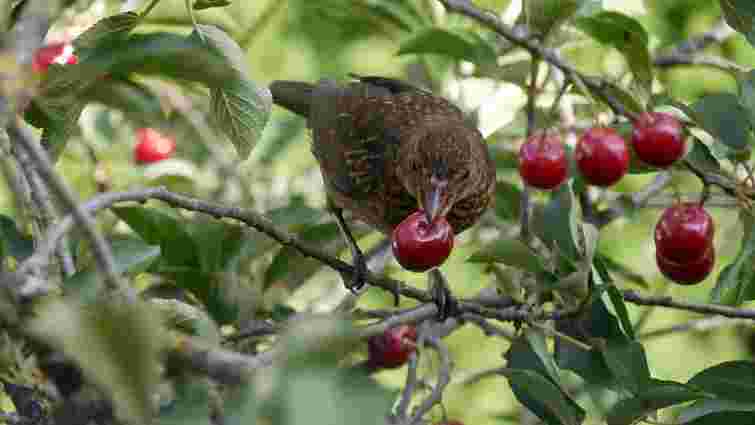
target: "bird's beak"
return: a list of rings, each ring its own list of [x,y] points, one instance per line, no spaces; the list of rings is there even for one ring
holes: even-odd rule
[[[424,202],[424,209],[428,222],[432,223],[440,215],[444,214],[448,203],[448,193],[447,189],[448,183],[446,179],[437,179],[433,177],[431,180],[431,188],[429,192],[425,193]]]

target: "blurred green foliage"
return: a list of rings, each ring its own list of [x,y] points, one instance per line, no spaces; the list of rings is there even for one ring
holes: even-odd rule
[[[146,71],[120,88],[141,105],[130,112],[108,103],[106,94],[83,112],[79,127],[59,130],[72,135],[55,165],[85,200],[104,189],[118,191],[140,186],[162,185],[206,199],[251,208],[266,214],[275,224],[348,260],[348,254],[324,208],[322,185],[303,121],[276,107],[262,132],[260,123],[234,133],[213,132],[217,142],[205,144],[201,135],[216,128],[203,117],[221,114],[208,101],[207,88],[192,83],[178,89],[160,76],[187,78],[182,72],[188,57],[218,67],[194,80],[216,90],[211,84],[228,77],[222,60],[244,64],[251,86],[230,86],[243,106],[226,112],[225,120],[254,113],[265,100],[260,88],[277,79],[316,81],[324,77],[343,79],[350,73],[405,77],[447,96],[500,131],[487,135],[499,169],[499,202],[477,228],[458,238],[455,250],[443,268],[456,296],[473,296],[496,280],[485,262],[466,261],[495,238],[507,234],[518,219],[518,199],[521,187],[513,154],[525,127],[525,115],[510,109],[523,106],[523,92],[511,87],[524,80],[493,66],[503,43],[467,19],[446,14],[434,0],[262,0],[253,2],[235,1],[224,7],[193,11],[199,23],[221,27],[243,50],[229,60],[194,50],[166,58],[146,50],[139,64],[128,67],[134,51],[123,50],[119,72]],[[252,318],[268,318],[283,305],[296,311],[327,309],[343,297],[339,275],[261,235],[224,222],[209,222],[198,214],[164,213],[150,203],[147,207],[127,207],[100,214],[100,228],[120,238],[140,236],[144,244],[121,238],[117,257],[124,270],[140,276],[145,287],[170,281],[205,307],[218,325],[243,323]],[[549,33],[549,39],[585,74],[607,76],[619,89],[636,96],[625,77],[633,72],[647,90],[654,77],[672,99],[691,105],[710,93],[738,93],[737,79],[723,71],[705,67],[680,67],[650,70],[649,56],[709,29],[722,15],[717,0],[605,1],[601,5],[611,19],[585,18],[575,26],[595,39],[578,38],[568,31]],[[638,332],[644,360],[642,381],[629,390],[670,391],[665,400],[693,400],[699,393],[650,379],[684,382],[700,371],[715,364],[753,356],[742,335],[752,330],[730,327],[714,332],[690,332],[643,340],[643,334],[697,317],[688,313],[628,306],[628,321],[645,324]],[[292,365],[274,403],[260,407],[266,413],[289,409],[290,423],[380,422],[374,418],[404,383],[407,369],[384,371],[373,376],[381,387],[371,388],[369,378],[331,374],[336,363],[330,357],[316,367]],[[669,286],[655,268],[651,231],[660,211],[648,207],[611,223],[599,233],[598,254],[616,261],[650,283],[646,290],[693,301],[707,301],[716,278],[694,287]],[[435,422],[445,415],[473,425],[521,424],[522,410],[506,377],[497,375],[469,384],[454,380],[443,396],[445,411],[435,407],[430,416]],[[510,341],[485,336],[477,327],[466,326],[446,339],[458,377],[501,366]],[[190,22],[182,0],[162,0],[135,31],[147,45],[153,31],[176,32],[175,43],[192,43]],[[541,212],[547,219],[541,239],[561,242],[571,262],[581,259],[566,210],[577,209],[567,186]],[[155,126],[178,139],[177,157],[163,163],[143,166],[132,161],[135,127]],[[711,209],[717,224],[716,246],[720,248],[714,277],[738,255],[738,243],[743,231],[734,209]],[[510,357],[508,375],[524,376],[514,390],[519,394],[556,390],[553,381],[542,364],[516,366]],[[744,66],[755,66],[755,49],[739,34],[704,50]],[[598,423],[618,394],[585,386],[573,398],[587,409],[587,423]],[[492,75],[509,89],[499,107],[505,113],[483,117],[483,111],[464,103],[470,98],[492,98],[489,87],[472,84]],[[210,396],[206,383],[188,381],[177,387],[176,406],[204,403]],[[12,250],[20,261],[28,252],[27,240],[3,220],[4,252]],[[27,221],[10,186],[0,186],[0,215]],[[330,404],[322,414],[317,409],[335,400],[326,396],[351,378],[356,392],[334,402],[364,402],[370,409]],[[582,410],[569,399],[558,401],[571,410],[567,413],[541,408],[554,423],[572,423],[582,416]],[[361,308],[390,308],[391,296],[373,287],[358,301]],[[618,194],[635,192],[653,179],[653,175],[631,174],[612,190]],[[426,278],[389,263],[385,271],[391,276],[424,288]],[[128,417],[142,416],[147,401],[135,389],[124,402]],[[684,193],[700,192],[698,180],[675,174],[675,190]],[[95,275],[86,267],[69,281],[84,293]],[[360,245],[365,251],[379,242],[381,236],[357,226]],[[501,13],[520,2],[481,0],[476,5]],[[578,117],[591,123],[599,106],[576,103]],[[522,248],[501,244],[490,247],[494,255],[522,255]],[[67,303],[51,307],[41,324],[53,321],[52,313],[78,314]],[[606,359],[636,356],[623,346],[604,349]],[[606,32],[619,22],[631,26],[637,39]],[[438,369],[437,361],[430,355],[420,357],[420,373]],[[105,345],[116,331],[84,328]],[[230,140],[259,138],[248,159],[249,144],[236,150]],[[446,56],[478,62],[471,75]],[[749,128],[743,123],[736,148],[751,144]],[[613,274],[618,288],[635,288],[636,280]],[[577,374],[561,371],[562,385],[577,384]],[[180,423],[184,418],[168,408],[164,423]],[[235,420],[251,423],[241,401]],[[105,309],[91,313],[109,317],[127,313]],[[612,302],[602,316],[617,321]],[[363,357],[363,347],[349,346],[355,359]],[[240,400],[252,400],[251,390],[242,387]],[[115,13],[120,2],[108,1],[107,13]],[[615,423],[630,423],[632,414],[614,418]],[[674,417],[672,408],[662,413],[661,420]],[[624,20],[626,11],[645,10]],[[101,369],[89,373],[102,380]],[[638,396],[630,401],[647,407]],[[415,303],[403,298],[401,308]],[[64,20],[55,32],[72,23]],[[88,251],[78,243],[84,260]],[[542,125],[551,124],[543,112]],[[559,19],[545,19],[546,27]],[[445,47],[452,54],[438,55]]]

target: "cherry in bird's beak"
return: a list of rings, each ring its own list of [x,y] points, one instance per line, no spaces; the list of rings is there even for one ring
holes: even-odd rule
[[[427,220],[432,224],[439,215],[444,214],[448,203],[448,194],[447,187],[449,182],[445,179],[440,179],[433,176],[430,181],[431,190],[424,195],[423,205]]]

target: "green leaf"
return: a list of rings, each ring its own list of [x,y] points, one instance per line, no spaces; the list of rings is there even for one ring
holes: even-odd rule
[[[57,300],[45,303],[31,322],[29,329],[38,337],[59,349],[69,358],[75,361],[87,377],[108,393],[110,399],[114,404],[116,415],[123,420],[132,423],[149,423],[152,415],[153,397],[157,390],[160,366],[159,357],[164,346],[162,331],[159,320],[146,305],[138,301],[126,303],[119,300],[103,299],[84,308],[80,304]]]
[[[679,424],[713,424],[712,419],[720,419],[724,417],[723,415],[732,415],[733,418],[750,418],[750,421],[743,422],[738,420],[733,422],[725,421],[726,424],[743,425],[751,425],[754,418],[755,420],[755,404],[739,402],[723,399],[705,399],[696,401],[682,410],[678,417]]]
[[[196,0],[191,7],[195,10],[203,10],[211,8],[228,6],[232,4],[230,0]]]
[[[578,0],[533,0],[523,3],[522,12],[517,20],[517,24],[521,24],[528,25],[532,32],[544,36],[574,14],[584,1]]]
[[[201,308],[184,302],[177,299],[159,298],[150,298],[149,301],[151,306],[160,316],[164,325],[167,329],[176,330],[195,336],[201,339],[210,346],[218,346],[221,342],[221,337],[219,328]]]
[[[165,116],[159,97],[143,85],[133,81],[111,77],[95,83],[87,90],[83,96],[90,101],[100,103],[110,108],[119,110],[138,127],[147,127],[158,126],[164,122]]]
[[[239,45],[224,32],[218,28],[199,24],[190,37],[201,43],[203,39],[213,51],[223,56],[231,67],[236,70],[238,74],[237,78],[230,80],[224,84],[213,86],[211,92],[211,105],[216,126],[223,131],[232,142],[241,158],[246,159],[257,141],[261,138],[263,130],[269,118],[272,105],[272,95],[267,87],[259,87],[246,77],[246,55]]]
[[[755,267],[752,266],[755,253],[755,217],[745,212],[740,214],[740,219],[743,224],[743,234],[739,252],[732,262],[725,266],[720,273],[715,286],[711,292],[711,302],[728,305],[739,305],[744,302],[755,299]]]
[[[755,403],[755,363],[748,361],[729,361],[714,366],[704,370],[695,375],[688,381],[688,385],[696,387],[710,393],[715,394],[717,398],[749,403]]]
[[[751,126],[755,126],[755,70],[739,75],[738,81],[739,95],[739,101],[749,113],[750,122]]]
[[[519,239],[498,239],[493,243],[482,249],[468,258],[467,261],[477,263],[500,263],[526,271],[533,273],[541,273],[547,271],[541,262],[538,255]]]
[[[626,304],[622,295],[616,286],[610,283],[604,286],[614,307],[614,309],[619,317],[622,328],[630,340],[634,340],[635,338],[634,329],[630,320],[628,311]]]
[[[16,262],[22,262],[33,253],[34,245],[32,238],[25,235],[18,231],[15,221],[11,218],[5,215],[0,214],[0,258],[4,258],[8,256],[15,258]]]
[[[751,141],[750,126],[750,119],[749,115],[736,96],[730,93],[717,93],[702,97],[692,106],[697,124],[734,152],[740,152],[749,148]]]
[[[437,28],[429,28],[415,32],[407,39],[401,42],[397,55],[414,54],[437,54],[447,56],[459,60],[465,60],[482,65],[494,65],[497,58],[494,47],[477,34],[469,31],[444,29]]]
[[[117,273],[131,273],[136,274],[147,270],[160,256],[161,250],[159,245],[151,245],[138,238],[115,239],[111,243],[111,248],[115,262],[114,267]],[[100,279],[100,271],[93,266],[79,271],[65,281],[63,286],[67,293],[76,294],[85,303],[94,302],[99,289]]]
[[[556,330],[582,341],[589,343],[602,340],[625,342],[626,338],[622,332],[616,317],[608,311],[601,297],[596,297],[589,309],[576,319],[572,318],[556,321]],[[577,374],[590,383],[602,386],[608,385],[614,378],[600,350],[594,349],[587,352],[557,338],[555,342],[555,360],[560,368],[570,370]]]
[[[646,358],[643,346],[638,342],[634,341],[626,342],[613,340],[609,340],[601,350],[606,363],[616,380],[617,384],[625,388],[635,395],[642,393],[651,384],[651,377]]]
[[[201,272],[209,273],[225,271],[230,261],[235,258],[243,247],[245,234],[242,226],[228,223],[209,218],[198,217],[194,222],[190,223],[189,232],[196,246],[199,265]]]
[[[519,220],[521,212],[520,211],[521,189],[516,185],[503,181],[496,182],[495,200],[494,207],[496,215],[501,219],[514,221]]]
[[[632,270],[624,264],[602,253],[597,252],[594,264],[599,273],[604,268],[606,273],[611,272],[630,282],[638,285],[644,288],[649,288],[650,286],[649,282],[640,274]]]
[[[630,425],[636,423],[636,421],[660,409],[681,403],[706,397],[706,394],[695,390],[685,385],[674,382],[653,380],[652,385],[641,393],[631,398],[622,400],[613,406],[607,417],[607,425]]]
[[[718,425],[722,424],[731,425],[750,425],[755,423],[755,413],[750,412],[732,411],[727,411],[723,412],[719,412],[707,415],[688,422],[681,422],[685,425]]]
[[[389,412],[394,398],[392,392],[382,385],[377,385],[364,368],[339,368],[339,363],[359,342],[349,323],[331,318],[298,321],[281,342],[287,348],[287,363],[281,367],[272,398],[276,411],[285,412],[287,425],[322,425],[345,424],[385,425],[385,415]]]
[[[727,23],[739,32],[745,35],[750,44],[755,46],[755,4],[749,0],[720,0],[720,6]]]
[[[230,394],[226,394],[224,398],[224,414],[223,423],[226,425],[255,425],[257,418],[257,398],[254,387],[250,382],[245,382],[234,388],[229,389]]]
[[[556,246],[559,253],[574,262],[578,262],[581,256],[576,240],[577,222],[574,195],[569,184],[563,184],[552,193],[550,202],[543,209],[536,209],[533,213],[533,230],[541,240],[551,247]]]
[[[618,12],[606,11],[590,16],[577,18],[576,23],[577,27],[601,43],[612,46],[625,56],[627,64],[646,93],[650,94],[653,77],[650,55],[648,49],[649,36],[644,28],[638,21],[631,17]]]
[[[532,370],[547,378],[558,387],[561,379],[552,354],[548,350],[546,341],[542,332],[531,328],[527,328],[523,335],[514,340],[504,357],[507,362],[507,367],[513,369]]]
[[[187,377],[176,382],[174,386],[176,397],[169,407],[161,409],[157,422],[158,425],[210,425],[210,388],[206,379],[195,378]]]
[[[82,42],[98,46],[89,50],[85,58],[75,65],[51,65],[44,81],[25,116],[32,125],[43,128],[42,142],[54,161],[62,152],[68,139],[78,127],[78,119],[84,107],[90,99],[85,96],[89,89],[109,75],[116,74],[124,75],[134,72],[146,74],[156,74],[162,77],[202,83],[211,88],[216,88],[231,84],[236,88],[234,94],[244,92],[243,101],[251,100],[251,94],[238,88],[239,72],[228,58],[207,47],[205,43],[193,37],[185,37],[171,33],[131,34],[125,39],[119,28],[115,33],[95,34],[88,42],[85,38]],[[259,122],[254,123],[258,126],[263,125],[267,118],[266,113],[259,113]],[[254,105],[260,108],[264,106],[262,102]],[[108,42],[103,46],[101,36]],[[247,82],[245,90],[252,84]]]
[[[586,416],[584,410],[575,403],[551,381],[541,374],[531,370],[521,369],[511,369],[507,368],[502,373],[509,381],[512,390],[519,401],[542,420],[551,425],[557,424],[566,425],[580,425]]]
[[[136,233],[149,244],[160,245],[162,254],[161,261],[170,266],[198,266],[198,259],[197,248],[193,239],[188,232],[185,221],[177,217],[172,210],[159,210],[155,208],[149,208],[138,206],[113,208],[112,211]]]
[[[132,30],[138,25],[141,19],[137,13],[131,12],[127,12],[103,18],[76,38],[72,43],[75,48],[79,61],[85,60],[94,49],[106,47],[113,43],[124,41]]]
[[[273,283],[284,281],[287,288],[294,290],[301,286],[315,273],[322,268],[322,262],[303,256],[297,249],[290,247],[282,247],[273,259],[265,274],[264,287],[268,289]],[[335,254],[344,246],[337,224],[331,222],[313,225],[306,228],[297,235],[298,239],[304,242],[317,244],[326,248],[330,253]],[[352,232],[357,238],[364,234],[361,230],[360,232]]]
[[[240,158],[244,159],[248,158],[255,144],[261,137],[269,117],[272,104],[272,98],[268,88],[256,86],[251,80],[237,80],[229,82],[223,86],[211,89],[211,103],[216,125],[225,132],[226,136],[232,141]]]
[[[721,174],[722,170],[719,161],[713,154],[710,148],[704,143],[695,137],[692,142],[692,147],[684,158],[693,164],[698,168],[708,173]]]
[[[631,92],[615,84],[605,81],[600,81],[600,88],[603,93],[617,100],[628,111],[635,114],[640,114],[646,110],[641,101]]]
[[[189,291],[203,304],[211,318],[219,324],[223,325],[232,323],[239,319],[243,307],[253,307],[253,291],[241,282],[233,274],[220,272],[212,273],[204,273],[195,268],[180,268],[176,270],[169,268],[162,268],[158,270],[162,275],[171,277],[177,286]]]

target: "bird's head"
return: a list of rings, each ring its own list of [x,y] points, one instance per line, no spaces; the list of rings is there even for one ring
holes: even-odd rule
[[[485,185],[488,155],[480,133],[475,129],[469,127],[462,122],[430,121],[419,124],[412,132],[412,135],[399,151],[399,163],[398,176],[406,190],[416,198],[420,208],[424,210],[430,223],[437,217],[446,216],[456,202],[479,190],[481,186]]]

